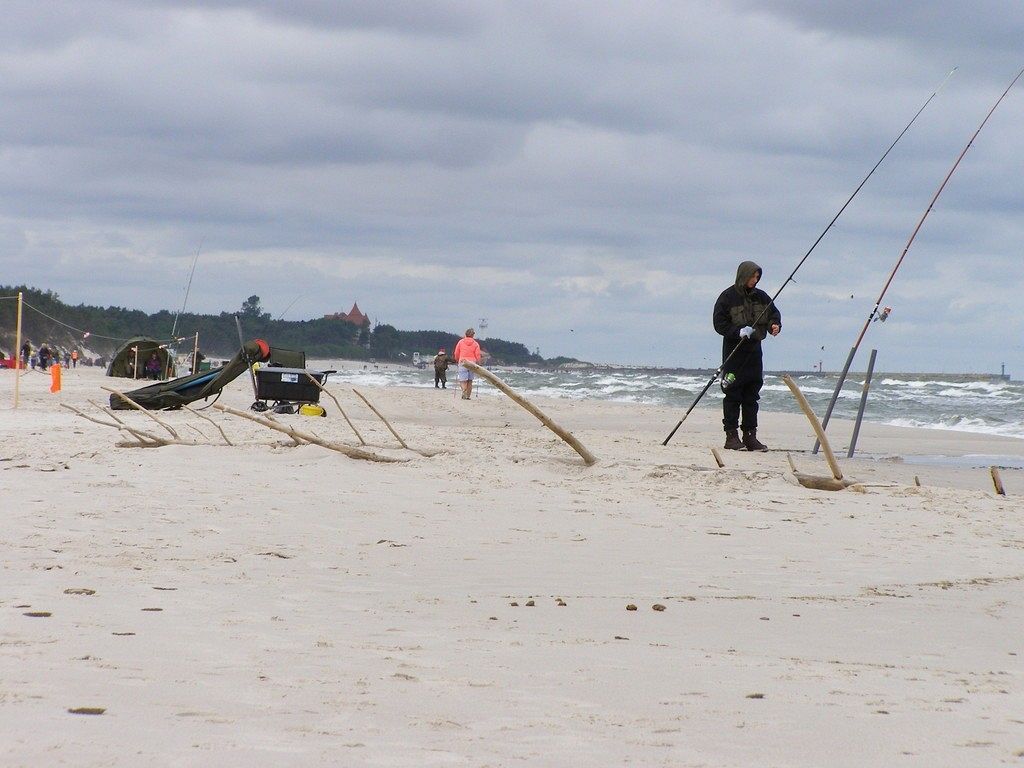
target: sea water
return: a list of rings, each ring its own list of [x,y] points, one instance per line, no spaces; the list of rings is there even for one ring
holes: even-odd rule
[[[1024,382],[950,374],[877,374],[873,377],[864,417],[866,421],[891,425],[999,434],[1024,439]],[[687,371],[644,368],[606,368],[550,371],[533,369],[493,367],[493,371],[512,387],[529,396],[626,402],[675,407],[683,414],[711,378],[713,371]],[[329,381],[354,384],[433,387],[433,369],[390,364],[367,363],[365,368],[349,366],[330,376]],[[824,414],[839,377],[832,373],[791,374],[819,417]],[[780,375],[767,373],[761,393],[761,408],[768,411],[800,413],[794,399]],[[849,374],[834,410],[834,418],[853,419],[856,415],[864,381],[864,373]],[[721,390],[716,381],[696,408],[720,409]],[[495,389],[482,381],[479,390],[484,396]],[[449,371],[449,387],[456,387],[454,369]],[[329,361],[319,361],[315,366],[342,367]]]

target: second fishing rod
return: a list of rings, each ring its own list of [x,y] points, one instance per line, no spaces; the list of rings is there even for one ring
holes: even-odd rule
[[[751,325],[756,326],[774,306],[774,302],[789,283],[793,281],[794,276],[870,178],[928,105],[936,96],[957,68],[954,66],[885,151],[824,229]],[[740,349],[750,349],[744,346],[745,339],[741,338],[739,343],[722,362],[707,383],[663,442],[662,446],[666,446],[696,406],[711,387],[719,378],[727,364]]]
[[[1024,73],[1024,69],[1021,69],[995,102],[961,151],[929,202],[928,206],[918,221],[900,255],[892,269],[876,301],[850,351],[845,364],[840,374],[824,416],[821,421],[822,430],[826,429],[855,356],[871,324],[876,320],[884,320],[888,313],[879,314],[879,309],[886,294],[925,221],[934,208],[938,199],[968,151],[997,108]],[[816,440],[812,452],[817,454],[821,442]]]

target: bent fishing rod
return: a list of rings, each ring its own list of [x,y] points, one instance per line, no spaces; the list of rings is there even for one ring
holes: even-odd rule
[[[957,69],[955,66],[927,99],[867,174],[807,251],[787,278],[755,320],[753,325],[757,324],[771,308],[777,298],[789,283],[793,281],[794,276],[873,174],[904,135]],[[739,342],[724,360],[672,430],[662,443],[665,447],[689,415],[718,378],[729,361],[743,345],[745,338],[741,337]]]
[[[926,209],[911,234],[902,252],[892,269],[873,307],[850,352],[840,375],[821,423],[822,431],[826,428],[854,358],[870,325],[877,315],[885,295],[924,222],[933,209],[934,205],[962,160],[989,119],[1017,81],[1024,73],[1024,69],[1021,69],[989,111],[960,153],[930,201]],[[820,441],[816,441],[813,450],[814,454],[819,451]]]

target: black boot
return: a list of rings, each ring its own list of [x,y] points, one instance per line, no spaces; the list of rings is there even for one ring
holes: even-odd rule
[[[758,440],[756,434],[756,429],[744,430],[742,444],[748,451],[767,452],[769,448]]]
[[[737,429],[726,430],[726,440],[724,446],[725,449],[734,450],[744,450],[746,446],[739,438]]]

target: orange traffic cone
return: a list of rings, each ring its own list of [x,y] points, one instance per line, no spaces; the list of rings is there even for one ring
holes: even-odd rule
[[[51,379],[51,384],[50,389],[51,393],[58,393],[61,389],[61,367],[59,364],[55,364],[50,367]]]

